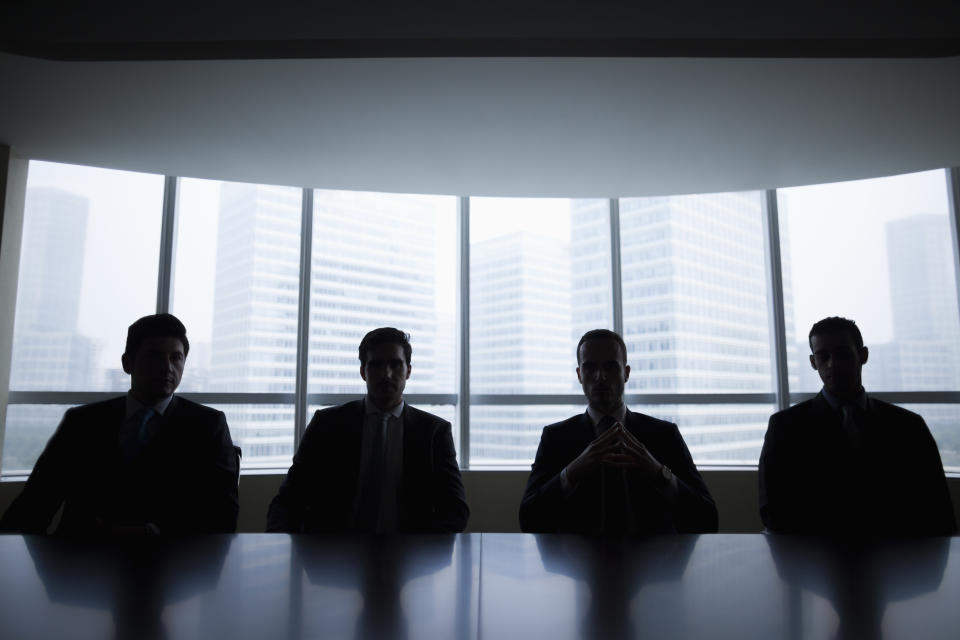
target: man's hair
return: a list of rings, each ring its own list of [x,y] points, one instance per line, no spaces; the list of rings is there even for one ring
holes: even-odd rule
[[[134,358],[139,348],[145,340],[155,337],[172,337],[180,340],[183,346],[185,357],[189,351],[189,344],[186,334],[186,329],[180,320],[171,314],[163,313],[141,317],[129,326],[127,336],[124,354],[130,358]]]
[[[625,364],[627,360],[627,349],[624,341],[620,335],[612,330],[604,329],[596,329],[585,332],[579,341],[576,350],[576,356],[578,364],[580,363],[579,354],[580,347],[586,342],[592,340],[611,340],[616,342],[622,352]]]
[[[817,335],[845,332],[853,339],[857,348],[862,348],[864,345],[861,333],[853,320],[835,316],[825,318],[815,323],[810,330],[808,337],[808,341],[812,351],[812,336]]]
[[[403,350],[407,366],[411,364],[412,347],[411,347],[409,334],[392,327],[385,327],[372,330],[366,334],[359,345],[358,354],[361,365],[365,366],[367,351],[372,347],[383,344],[396,344],[401,346]]]

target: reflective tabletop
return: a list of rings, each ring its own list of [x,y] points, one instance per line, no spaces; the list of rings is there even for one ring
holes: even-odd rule
[[[31,536],[0,535],[0,638],[239,638],[639,638],[960,638],[960,538],[867,542],[756,535],[667,536],[639,539],[589,538],[563,535],[475,534],[411,537],[322,537],[273,534],[242,534],[179,539],[147,538],[90,542]]]

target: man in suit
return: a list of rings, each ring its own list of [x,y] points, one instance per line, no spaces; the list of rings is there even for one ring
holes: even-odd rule
[[[577,347],[578,366],[576,372],[588,402],[587,412],[544,428],[520,508],[520,524],[523,531],[619,534],[651,534],[685,532],[715,532],[718,527],[717,510],[708,490],[696,468],[676,425],[628,410],[624,403],[624,388],[630,374],[625,344],[619,335],[609,330],[592,330],[583,335]]]
[[[64,508],[56,533],[83,535],[133,533],[189,534],[235,531],[238,511],[237,458],[224,414],[174,395],[182,376],[189,347],[184,325],[170,313],[142,317],[129,327],[125,350],[121,358],[123,370],[131,376],[131,389],[125,396],[69,409],[40,456],[21,494],[11,505],[0,523],[1,530],[29,533],[46,533],[57,510]]]
[[[811,366],[816,369],[824,385],[816,397],[771,416],[759,462],[760,517],[770,532],[827,535],[951,535],[956,529],[954,514],[937,446],[921,416],[867,395],[861,383],[861,371],[870,354],[854,321],[832,316],[814,324],[809,334]]]
[[[360,374],[367,386],[365,398],[316,412],[307,428],[286,477],[268,510],[267,531],[290,532],[426,533],[463,531],[469,514],[455,453],[450,422],[405,404],[402,393],[411,374],[411,347],[408,334],[394,328],[379,328],[368,333],[359,345]]]

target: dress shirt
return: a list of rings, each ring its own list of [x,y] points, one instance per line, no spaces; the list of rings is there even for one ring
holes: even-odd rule
[[[384,413],[365,397],[363,430],[361,438],[360,479],[366,479],[373,470],[373,466],[382,463],[372,460],[373,443],[376,437],[380,436],[383,456],[380,480],[376,533],[396,533],[399,513],[399,493],[402,480],[403,466],[403,411],[405,404],[403,400],[397,405],[386,412],[388,417],[385,423],[383,417]],[[364,499],[362,490],[358,490],[354,503],[353,511],[355,523],[360,513],[360,501]]]

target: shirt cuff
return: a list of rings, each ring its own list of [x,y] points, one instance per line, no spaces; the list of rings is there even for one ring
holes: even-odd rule
[[[566,466],[560,471],[560,482],[562,491],[565,496],[570,494],[573,491],[574,487],[568,477]]]

